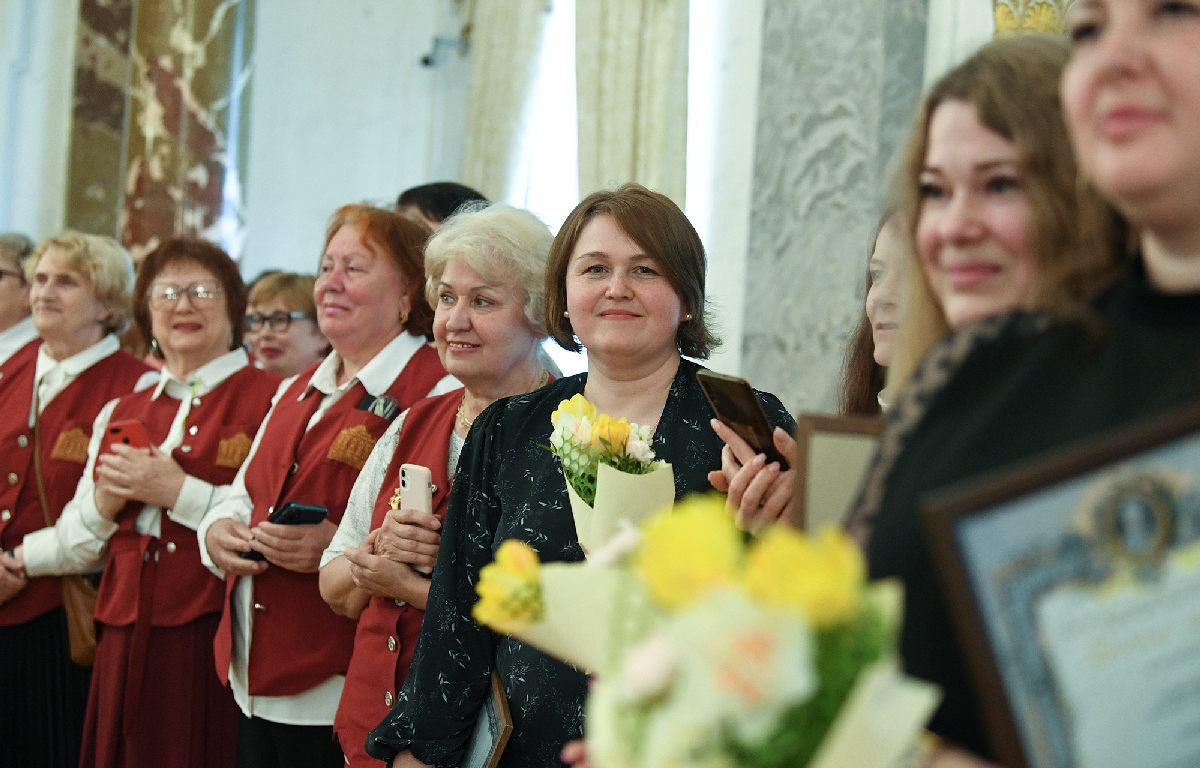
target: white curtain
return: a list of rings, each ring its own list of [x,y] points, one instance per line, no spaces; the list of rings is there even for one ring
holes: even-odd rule
[[[576,0],[576,48],[580,195],[586,195],[598,189],[634,181],[667,195],[683,208],[686,183],[687,96],[688,79],[688,0]]]
[[[517,157],[528,96],[534,79],[549,0],[475,0],[470,6],[467,39],[470,61],[466,126],[460,180],[493,200],[503,199],[509,187]]]

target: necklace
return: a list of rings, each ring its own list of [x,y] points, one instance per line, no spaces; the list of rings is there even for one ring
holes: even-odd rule
[[[466,418],[465,411],[466,393],[464,390],[464,395],[457,410],[456,419],[458,425],[464,429],[469,431],[478,415],[469,419]],[[545,385],[549,379],[549,371],[543,369],[536,385],[530,391],[538,389]]]

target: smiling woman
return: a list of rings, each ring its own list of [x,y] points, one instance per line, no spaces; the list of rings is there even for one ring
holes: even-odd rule
[[[100,440],[92,422],[109,400],[151,384],[155,377],[142,362],[119,350],[116,336],[127,324],[134,267],[128,254],[111,239],[68,232],[43,242],[26,265],[35,322],[43,340],[26,345],[0,365],[0,471],[9,478],[0,495],[0,569],[0,719],[0,764],[26,764],[30,755],[46,755],[46,765],[77,765],[89,675],[85,653],[72,653],[63,604],[63,585],[46,554],[58,551],[55,525],[84,474],[90,446]]]
[[[888,381],[889,390],[897,396],[922,358],[948,331],[985,317],[1021,308],[1058,307],[1060,311],[1080,310],[1085,300],[1116,279],[1120,240],[1115,214],[1094,192],[1081,188],[1055,88],[1067,59],[1067,46],[1048,36],[1028,35],[1001,39],[985,46],[935,84],[921,105],[896,181],[902,217],[913,225],[899,332]]]
[[[204,563],[230,583],[215,646],[217,671],[230,686],[242,713],[237,734],[240,766],[341,766],[345,762],[331,731],[350,660],[356,624],[334,613],[321,597],[317,573],[321,556],[340,523],[351,488],[376,442],[402,411],[421,399],[457,388],[429,344],[433,309],[418,298],[425,279],[421,250],[430,232],[422,225],[389,210],[350,204],[337,210],[329,222],[314,292],[318,324],[334,350],[318,365],[283,383],[228,493],[222,494],[198,528]],[[328,517],[318,523],[286,526],[268,518],[288,502],[325,508]],[[244,557],[253,550],[260,559]]]
[[[216,677],[211,647],[224,598],[223,583],[202,567],[194,530],[218,487],[229,483],[248,450],[251,435],[268,410],[280,378],[252,367],[240,343],[240,320],[245,308],[245,291],[235,262],[216,246],[199,240],[171,239],[158,246],[143,262],[134,292],[134,318],[145,338],[153,339],[153,352],[165,360],[159,385],[129,394],[107,404],[96,417],[83,476],[53,530],[26,537],[23,554],[31,573],[71,574],[105,568],[95,614],[100,629],[86,718],[80,766],[231,765],[237,728],[234,700]],[[148,444],[133,447],[100,440],[111,428],[144,435]]]
[[[699,365],[681,356],[705,357],[717,341],[707,325],[704,248],[691,223],[669,199],[635,184],[590,195],[570,214],[550,248],[544,284],[545,312],[541,324],[569,349],[587,348],[589,372],[557,380],[529,393],[496,401],[474,419],[460,458],[427,597],[430,622],[423,625],[410,670],[389,717],[368,738],[367,753],[398,765],[458,765],[495,669],[504,684],[515,725],[500,765],[555,765],[564,743],[581,735],[586,679],[582,673],[524,644],[482,628],[470,617],[479,573],[503,540],[517,538],[534,546],[543,562],[582,560],[559,460],[548,450],[552,414],[563,400],[581,393],[603,413],[653,427],[655,456],[672,464],[676,494],[710,490],[709,472],[720,468],[722,441],[709,425],[713,414],[695,378]],[[471,326],[491,324],[484,294],[471,288],[482,283],[451,259],[439,283],[439,318],[446,316],[446,338],[465,352],[492,335],[468,331],[461,302],[470,298]],[[776,397],[760,393],[759,399],[772,422],[790,431],[794,424]],[[533,372],[524,362],[513,373],[528,376]]]

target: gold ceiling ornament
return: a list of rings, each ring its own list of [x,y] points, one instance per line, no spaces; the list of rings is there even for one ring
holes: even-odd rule
[[[1065,13],[1075,0],[994,0],[995,32],[997,37],[1004,35],[1022,32],[1065,33]]]

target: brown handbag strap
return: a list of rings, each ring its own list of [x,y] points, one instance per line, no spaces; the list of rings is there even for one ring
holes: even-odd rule
[[[40,438],[40,419],[38,389],[40,383],[35,381],[34,388],[33,409],[34,413],[33,442],[34,447],[33,460],[36,482],[41,506],[47,527],[51,527],[53,523],[50,515],[47,495],[45,489],[41,465]]]

